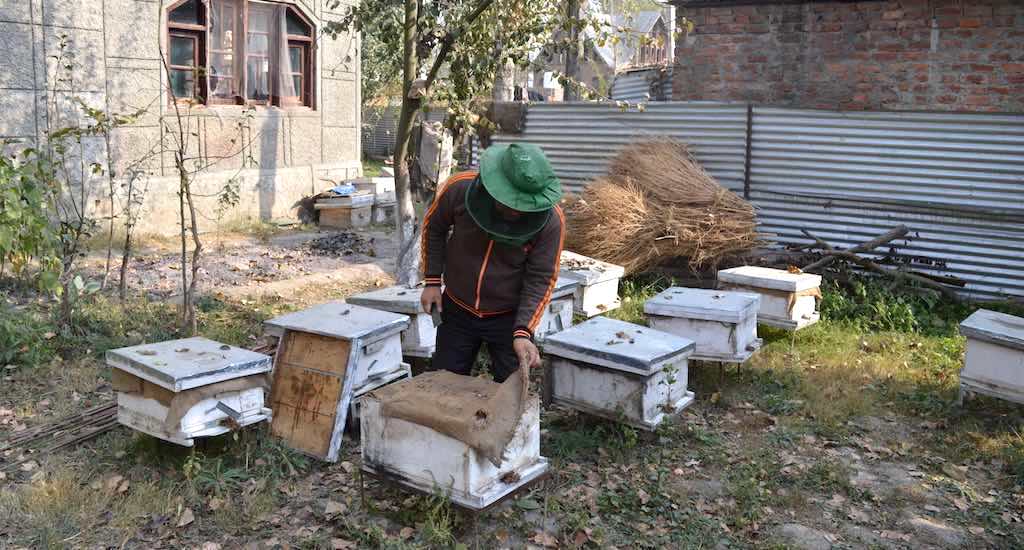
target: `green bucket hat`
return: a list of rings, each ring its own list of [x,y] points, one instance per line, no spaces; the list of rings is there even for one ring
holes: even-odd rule
[[[527,242],[546,225],[553,207],[561,198],[561,187],[541,149],[533,144],[512,144],[505,146],[493,146],[485,150],[482,156],[480,175],[466,191],[466,208],[472,219],[497,242],[513,246],[521,246]],[[519,215],[512,220],[501,213],[496,203],[516,211]]]

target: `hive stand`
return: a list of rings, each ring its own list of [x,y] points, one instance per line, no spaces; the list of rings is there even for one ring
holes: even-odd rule
[[[821,276],[808,273],[790,273],[789,271],[756,266],[743,266],[718,271],[718,288],[758,294],[761,299],[757,319],[759,323],[787,330],[795,331],[816,323],[820,317],[817,307],[820,296]]]
[[[649,299],[643,308],[652,328],[692,340],[697,345],[690,359],[726,363],[744,363],[761,347],[762,340],[757,337],[757,316],[760,300],[758,295],[743,292],[672,287]]]
[[[551,300],[543,315],[533,336],[537,342],[542,342],[546,336],[570,328],[573,324],[575,295],[579,287],[579,280],[559,275],[551,295]]]
[[[473,511],[482,511],[537,480],[547,472],[548,460],[540,455],[540,408],[538,399],[531,395],[500,465],[496,466],[476,450],[461,441],[424,426],[398,418],[390,418],[382,415],[382,401],[372,391],[359,399],[362,450],[362,470],[369,474],[429,495],[445,494],[453,503]],[[483,384],[495,384],[482,379]]]
[[[423,310],[420,300],[422,289],[412,289],[402,286],[394,286],[353,296],[347,299],[347,303],[394,313],[410,316],[410,326],[401,333],[402,351],[406,357],[429,358],[433,355],[435,349],[436,331],[431,315]]]
[[[967,338],[967,343],[964,364],[960,374],[960,403],[973,394],[983,394],[1013,402],[1024,404],[1024,318],[1014,316],[989,310],[979,309],[960,324],[960,332]]]
[[[270,432],[286,441],[292,448],[329,462],[336,462],[352,397],[363,389],[404,372],[399,334],[408,327],[409,320],[406,316],[339,302],[331,302],[269,320],[265,325],[268,333],[280,336],[275,362],[271,403],[275,413]]]
[[[114,369],[113,378],[117,394],[119,423],[155,437],[184,446],[193,446],[194,438],[219,435],[236,428],[260,422],[271,417],[271,411],[264,406],[264,373],[271,370],[271,358],[266,355],[227,345],[200,337],[194,337],[110,350],[106,354],[106,363]]]
[[[688,390],[688,358],[695,348],[694,341],[645,327],[603,317],[596,317],[560,333],[549,336],[542,346],[550,361],[547,380],[552,401],[576,410],[617,421],[642,429],[652,431],[670,415],[675,415],[693,402],[694,394]]]
[[[624,268],[619,266],[591,258],[569,251],[562,251],[560,276],[579,284],[575,294],[574,307],[576,313],[590,318],[618,308],[621,304],[618,294],[618,287],[619,281],[624,275]]]

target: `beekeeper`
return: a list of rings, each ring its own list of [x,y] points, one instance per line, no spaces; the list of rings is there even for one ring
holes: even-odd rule
[[[533,338],[557,280],[565,230],[564,216],[558,204],[562,195],[560,183],[540,148],[528,143],[491,146],[482,153],[479,172],[469,171],[453,175],[440,188],[423,221],[422,262],[425,286],[420,299],[425,310],[439,309],[442,320],[437,335],[432,365],[460,374],[469,375],[482,344],[487,343],[492,375],[500,383],[518,368],[528,368],[540,365],[540,355]]]

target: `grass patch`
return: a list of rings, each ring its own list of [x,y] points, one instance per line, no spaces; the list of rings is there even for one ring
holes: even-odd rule
[[[383,175],[382,169],[385,165],[384,161],[380,160],[364,158],[362,161],[363,175],[366,177],[379,177]]]

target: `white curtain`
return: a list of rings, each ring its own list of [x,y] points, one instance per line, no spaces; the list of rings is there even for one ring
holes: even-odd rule
[[[288,6],[281,5],[277,8],[275,16],[273,53],[276,63],[272,63],[272,68],[275,72],[273,77],[277,91],[276,95],[280,98],[296,97],[301,95],[301,90],[296,89],[292,76],[293,69],[287,39],[287,18]],[[301,67],[295,67],[296,72],[301,71]]]
[[[240,44],[238,32],[242,25],[242,13],[237,0],[203,0],[206,10],[209,30],[207,48],[207,80],[211,97],[232,99],[239,95],[239,85],[242,72],[242,57],[237,50]]]

